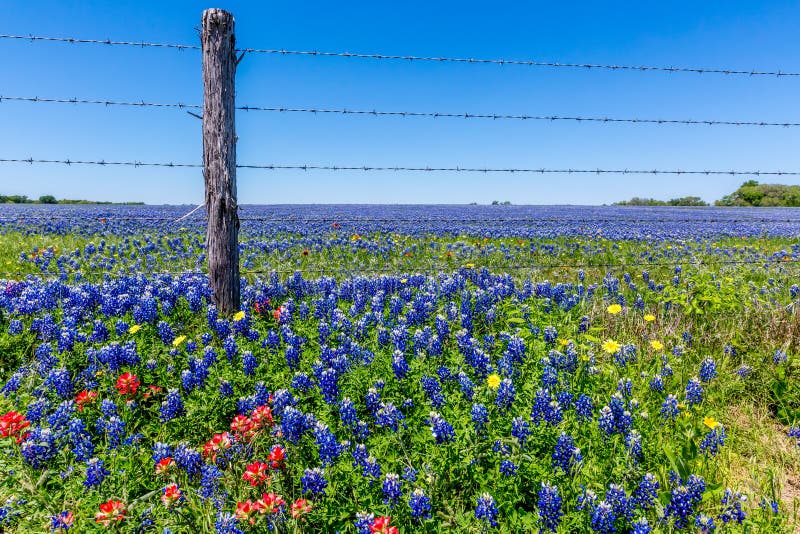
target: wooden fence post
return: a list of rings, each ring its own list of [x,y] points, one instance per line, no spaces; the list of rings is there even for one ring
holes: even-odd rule
[[[204,92],[203,117],[203,154],[205,189],[205,203],[208,219],[206,249],[208,261],[209,281],[214,301],[220,312],[228,314],[238,311],[240,306],[240,281],[238,239],[239,220],[237,212],[235,113],[235,81],[236,59],[234,27],[234,19],[231,13],[220,9],[208,9],[203,12],[201,37]]]

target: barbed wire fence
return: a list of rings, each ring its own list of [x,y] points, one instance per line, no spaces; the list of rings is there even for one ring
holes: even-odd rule
[[[295,50],[272,48],[232,48],[216,59],[234,74],[235,66],[247,55],[297,56],[301,57],[403,62],[447,63],[473,65],[616,71],[622,72],[767,77],[800,77],[800,72],[766,69],[649,65],[625,65],[552,61],[528,59],[401,55],[339,51]],[[233,105],[233,96],[224,104],[239,112],[260,112],[388,118],[462,119],[490,121],[530,121],[549,122],[566,121],[582,123],[793,128],[800,126],[798,121],[585,116],[494,113],[470,113],[275,106],[271,105]],[[491,173],[541,175],[554,174],[716,176],[800,176],[800,171],[787,170],[697,169],[560,168],[447,166],[404,165],[400,166],[260,163],[242,164],[224,158],[214,163],[233,169],[276,171],[410,172],[431,173]],[[582,220],[571,218],[484,218],[322,217],[273,217],[241,216],[234,210],[235,220],[284,224],[432,224],[437,222],[491,224],[622,223],[632,224],[675,223],[729,224],[734,223],[800,223],[800,218],[589,218]],[[181,110],[203,119],[196,111],[203,111],[209,103],[156,102],[101,99],[0,95],[0,102],[105,106]],[[207,162],[192,162],[51,158],[30,157],[0,157],[0,164],[55,164],[73,166],[185,168],[202,169],[208,186],[210,168]],[[0,40],[8,40],[148,49],[168,49],[180,52],[203,50],[212,31],[204,27],[201,45],[141,41],[2,34]],[[599,263],[491,265],[492,268],[529,270],[555,268],[594,268],[665,267],[676,263],[650,262]],[[0,223],[53,223],[57,221],[88,220],[85,215],[52,215],[40,219],[30,216],[0,218]],[[99,216],[88,219],[104,224],[129,221],[179,222],[171,217]],[[756,259],[684,263],[696,265],[729,265],[754,264]],[[207,10],[204,14],[204,24],[210,11],[224,27],[226,15],[230,18],[229,35],[233,35],[232,16],[220,10]],[[298,270],[241,269],[241,274],[293,273]],[[153,271],[153,275],[209,274],[199,271]],[[359,268],[362,273],[396,273],[400,265],[389,269]],[[234,135],[231,126],[218,126],[213,135],[228,137]],[[414,269],[418,272],[437,272],[445,266]],[[322,273],[336,270],[308,268],[301,271]],[[27,276],[26,272],[0,272],[0,275]],[[206,79],[205,95],[216,94]],[[197,222],[205,219],[181,217],[180,222]],[[44,276],[61,276],[66,273],[39,273]],[[204,119],[204,143],[209,134]]]

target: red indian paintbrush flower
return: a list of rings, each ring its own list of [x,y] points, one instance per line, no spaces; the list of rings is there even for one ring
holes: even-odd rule
[[[136,376],[128,372],[126,372],[119,376],[115,386],[119,394],[124,395],[133,395],[137,392],[140,382]]]
[[[272,448],[270,453],[267,459],[269,461],[271,469],[282,469],[285,467],[284,463],[285,457],[285,450],[281,445],[277,445]]]
[[[262,498],[256,501],[255,506],[261,514],[272,513],[278,513],[281,507],[286,504],[282,497],[274,493],[266,493],[262,494]]]
[[[226,432],[214,434],[211,440],[205,443],[203,447],[203,455],[210,458],[211,462],[215,463],[217,459],[217,454],[221,451],[228,449],[233,445],[233,438],[230,433]]]
[[[77,394],[75,401],[78,407],[78,410],[81,411],[85,408],[83,407],[94,402],[98,396],[98,393],[95,391],[83,390]]]
[[[310,512],[313,506],[305,499],[300,498],[293,503],[291,507],[291,513],[292,517],[296,519]]]
[[[25,438],[21,432],[31,424],[25,417],[25,416],[15,411],[9,411],[0,418],[0,437],[7,438],[14,438],[18,444]]]
[[[248,521],[251,525],[255,523],[255,517],[252,516],[257,510],[257,508],[252,501],[248,499],[247,501],[243,502],[238,502],[236,508],[236,518],[240,520],[244,520]]]
[[[383,516],[375,518],[370,528],[371,533],[376,534],[398,534],[398,529],[394,526],[390,526],[391,517],[387,516]]]
[[[250,483],[250,485],[255,487],[260,485],[269,480],[269,464],[258,461],[255,461],[247,466],[242,478]]]
[[[126,511],[126,506],[122,501],[114,499],[110,499],[99,506],[100,511],[96,513],[95,518],[96,522],[108,527],[113,522],[118,522],[124,519]]]
[[[167,509],[179,502],[183,497],[182,491],[179,488],[177,484],[171,484],[163,488],[163,493],[161,497],[162,502]]]
[[[261,405],[255,408],[252,412],[250,418],[252,424],[253,430],[257,430],[265,426],[271,425],[273,421],[272,411],[270,407]]]
[[[172,457],[165,457],[156,463],[155,470],[156,475],[167,475],[170,471],[176,464]]]
[[[238,440],[246,442],[249,441],[252,436],[253,430],[253,423],[249,417],[242,415],[237,415],[231,423],[230,428]]]

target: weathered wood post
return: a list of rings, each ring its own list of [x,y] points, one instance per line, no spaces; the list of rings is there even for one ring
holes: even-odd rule
[[[201,34],[204,93],[203,118],[203,156],[205,188],[205,204],[208,218],[206,250],[208,261],[209,279],[214,301],[221,313],[228,314],[238,311],[240,304],[240,283],[238,237],[239,221],[237,211],[235,115],[235,81],[236,59],[234,27],[234,19],[231,13],[220,9],[208,9],[203,12]]]

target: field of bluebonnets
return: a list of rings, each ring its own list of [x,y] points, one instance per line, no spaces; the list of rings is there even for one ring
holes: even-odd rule
[[[789,532],[796,528],[800,478],[800,365],[797,354],[800,337],[800,210],[523,207],[244,207],[241,211],[242,308],[226,318],[212,306],[204,269],[204,223],[198,214],[174,223],[187,207],[4,207],[0,208],[0,530],[7,532],[488,532]]]

